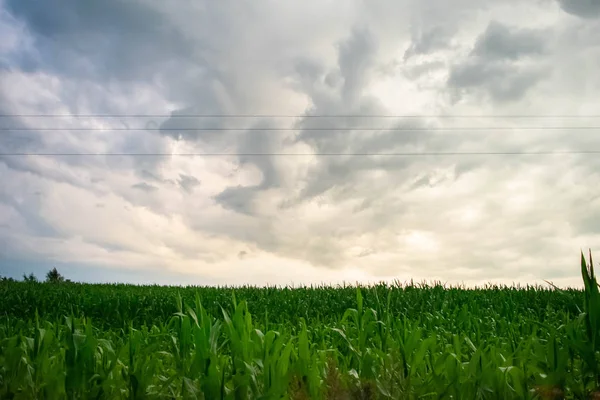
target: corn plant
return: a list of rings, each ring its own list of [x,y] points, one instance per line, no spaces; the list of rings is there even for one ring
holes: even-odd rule
[[[262,399],[559,399],[566,398],[581,399],[597,396],[600,388],[600,295],[590,252],[589,263],[581,253],[581,268],[584,290],[534,286],[512,287],[489,285],[483,288],[447,287],[441,284],[380,284],[369,287],[361,286],[278,288],[221,288],[67,284],[58,285],[4,280],[0,282],[0,399]]]

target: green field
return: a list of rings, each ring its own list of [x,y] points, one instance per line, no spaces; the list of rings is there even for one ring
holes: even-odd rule
[[[175,287],[1,281],[0,292],[0,399],[379,399],[529,399],[592,398],[600,386],[600,298],[593,271],[582,254],[581,274],[586,290],[559,290],[537,287],[490,287],[471,289],[433,285],[381,285],[366,287],[241,288]]]

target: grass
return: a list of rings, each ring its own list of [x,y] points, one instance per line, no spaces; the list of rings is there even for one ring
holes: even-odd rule
[[[0,399],[525,399],[600,398],[600,296],[590,253],[588,262],[581,254],[581,271],[585,290],[561,290],[530,286],[471,289],[433,285],[378,285],[369,287],[237,288],[168,287],[64,283],[0,282]]]

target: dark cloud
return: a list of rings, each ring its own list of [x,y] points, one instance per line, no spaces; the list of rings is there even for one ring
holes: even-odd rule
[[[261,182],[252,186],[231,186],[215,196],[214,200],[223,207],[255,222],[247,225],[238,223],[233,231],[223,224],[218,228],[229,236],[251,242],[263,250],[293,258],[308,260],[316,265],[333,268],[341,265],[339,238],[348,235],[337,232],[333,226],[324,234],[315,232],[310,240],[298,243],[294,235],[284,233],[275,228],[276,220],[266,216],[258,209],[259,199],[266,191],[283,187],[283,178],[280,159],[292,164],[296,162],[294,158],[285,159],[268,155],[284,151],[286,145],[307,144],[317,152],[331,152],[381,149],[387,146],[376,139],[370,145],[363,134],[352,134],[348,131],[319,130],[322,128],[339,128],[345,124],[349,127],[373,121],[354,119],[349,123],[340,119],[304,118],[295,125],[300,134],[293,136],[293,132],[265,130],[279,127],[272,121],[258,120],[247,127],[252,130],[205,132],[182,135],[184,140],[197,144],[205,149],[218,149],[222,151],[229,144],[229,150],[241,154],[264,154],[260,156],[244,155],[237,157],[237,165],[242,166],[252,166],[261,172]],[[296,89],[310,97],[311,106],[307,112],[320,115],[337,114],[376,114],[385,111],[376,99],[364,95],[364,90],[370,82],[378,47],[376,41],[367,29],[354,29],[338,47],[338,66],[327,67],[317,59],[303,58],[297,60],[295,65]],[[354,159],[318,157],[317,163],[306,178],[306,188],[302,190],[299,198],[289,194],[280,204],[285,208],[309,200],[335,186],[338,197],[363,195],[352,191],[352,178],[360,174],[362,163],[366,169],[379,162],[359,157]]]
[[[179,13],[166,14],[160,5],[141,0],[80,3],[72,0],[59,0],[58,4],[38,4],[33,0],[16,1],[10,0],[5,3],[7,11],[25,23],[34,40],[38,70],[68,79],[59,88],[61,97],[72,112],[77,114],[85,106],[94,113],[122,113],[109,92],[99,93],[89,85],[110,82],[119,86],[119,91],[127,92],[129,83],[155,83],[163,86],[162,95],[185,106],[173,113],[173,118],[137,121],[133,119],[110,120],[132,129],[126,132],[116,130],[111,138],[109,152],[158,154],[170,152],[168,139],[196,141],[201,145],[222,146],[226,148],[212,148],[215,152],[226,151],[236,135],[222,135],[217,131],[189,131],[190,127],[206,128],[211,127],[221,128],[231,126],[226,120],[217,118],[210,120],[179,118],[191,114],[226,114],[230,112],[228,99],[246,91],[233,75],[218,67],[225,52],[218,42],[232,40],[228,34],[220,34],[217,40],[214,34],[221,22],[228,23],[227,6],[206,4],[203,13],[197,13],[196,29],[182,30],[183,26],[172,21]],[[101,164],[112,171],[132,169],[145,180],[168,183],[161,178],[160,168],[169,160],[159,156],[114,157],[109,162],[100,158],[84,160],[74,157],[63,160],[71,165],[80,165],[83,161]],[[33,131],[10,137],[5,136],[0,144],[3,150],[12,151],[22,150],[37,151],[49,150],[42,135]],[[51,148],[52,152],[93,152],[83,141],[63,141],[60,148]],[[145,131],[145,127],[161,129],[160,133]],[[36,69],[21,66],[22,71],[32,71]],[[87,99],[83,106],[77,99]],[[212,40],[202,40],[204,35]]]
[[[564,11],[568,13],[582,18],[589,19],[600,18],[600,3],[596,0],[558,0],[561,7]]]
[[[285,130],[279,131],[273,129],[279,126],[267,119],[254,121],[249,125],[235,118],[177,118],[177,116],[192,114],[188,111],[181,110],[161,125],[161,134],[185,141],[198,147],[199,151],[210,153],[231,153],[240,167],[249,165],[257,168],[262,173],[262,179],[260,183],[251,187],[230,187],[214,197],[215,201],[223,205],[226,209],[233,210],[243,213],[252,213],[252,204],[257,194],[266,189],[278,187],[280,183],[280,174],[274,162],[276,156],[270,155],[280,151],[282,142],[285,138]],[[212,105],[215,114],[223,114],[223,106],[214,98],[207,103]],[[183,183],[189,186],[195,182],[188,180]],[[209,106],[209,115],[211,110]]]
[[[441,135],[433,129],[427,130],[429,125],[426,119],[375,119],[367,117],[356,117],[362,115],[377,115],[386,114],[386,109],[375,99],[364,93],[365,86],[370,82],[364,81],[357,94],[352,108],[352,102],[346,102],[343,95],[339,96],[337,102],[325,101],[321,102],[319,97],[313,97],[313,107],[310,112],[319,115],[338,114],[353,115],[353,118],[305,118],[298,123],[300,131],[297,140],[311,145],[317,153],[347,153],[349,156],[320,157],[309,171],[305,185],[296,198],[291,199],[283,204],[284,209],[329,193],[334,201],[351,198],[361,199],[365,209],[386,191],[375,182],[361,178],[371,171],[382,171],[386,177],[391,176],[400,184],[408,183],[416,172],[428,166],[434,158],[420,158],[385,156],[377,156],[376,153],[430,152],[456,150],[460,148],[461,143],[476,140],[480,132],[467,132],[461,135]],[[461,168],[456,169],[458,176],[475,168],[479,163],[471,159],[458,159],[435,164],[450,166],[457,163]],[[389,203],[379,206],[380,210],[399,212],[404,206],[397,204]],[[375,154],[371,157],[361,156],[352,156],[352,154]],[[361,57],[361,49],[357,48],[356,58]],[[352,130],[366,127],[366,130]],[[377,130],[378,125],[384,130]],[[380,221],[386,221],[384,216]]]
[[[328,193],[334,201],[352,198],[361,199],[363,206],[357,212],[375,203],[385,190],[375,182],[361,179],[371,171],[383,171],[385,176],[393,176],[398,183],[403,184],[409,182],[413,173],[429,163],[431,159],[416,159],[408,157],[378,156],[351,156],[357,154],[396,153],[422,151],[427,152],[444,151],[453,146],[459,147],[462,140],[472,140],[473,135],[454,136],[450,137],[439,135],[433,130],[427,130],[428,124],[425,119],[376,119],[359,115],[380,115],[388,113],[385,107],[376,99],[365,93],[372,71],[375,67],[374,59],[377,47],[368,31],[354,29],[343,45],[339,46],[340,52],[338,61],[341,81],[351,85],[349,89],[340,87],[336,96],[323,96],[315,90],[314,81],[327,74],[325,70],[316,66],[299,68],[300,82],[306,93],[312,94],[312,107],[309,114],[321,115],[352,114],[353,118],[304,118],[296,124],[300,132],[296,140],[310,145],[318,153],[347,153],[349,156],[319,157],[308,173],[305,184],[297,196],[283,203],[282,208],[293,207],[300,203],[314,199]],[[378,206],[384,213],[404,211],[404,205],[390,203]],[[474,167],[465,159],[461,173],[467,172]],[[344,67],[357,62],[359,67]],[[386,218],[373,217],[382,223]],[[357,128],[368,128],[364,130],[353,130]],[[360,74],[360,80],[354,77]]]
[[[155,186],[153,186],[145,182],[141,182],[130,186],[133,188],[147,192],[154,192],[159,189]]]
[[[378,47],[370,31],[363,29],[353,29],[348,38],[338,46],[338,60],[339,74],[342,85],[337,91],[336,95],[326,96],[316,90],[314,78],[327,73],[318,68],[297,68],[300,85],[306,93],[311,95],[312,106],[309,112],[315,115],[332,115],[341,114],[357,116],[382,114],[386,112],[377,100],[365,95],[364,91],[371,79]],[[368,118],[312,118],[308,117],[298,122],[297,126],[300,132],[295,141],[309,144],[318,153],[354,153],[385,148],[389,149],[385,135],[376,135],[368,131],[353,131],[352,128],[380,123]],[[306,186],[302,190],[298,198],[286,203],[286,207],[319,196],[335,186],[344,186],[352,182],[351,177],[363,170],[377,165],[378,161],[360,157],[319,157],[316,163],[309,173]]]
[[[180,174],[180,178],[178,181],[178,183],[182,189],[189,193],[191,193],[194,189],[196,187],[200,185],[200,181],[196,178],[193,176],[184,174]]]
[[[148,180],[157,183],[162,183],[163,179],[159,177],[154,173],[144,169],[143,169],[137,174],[143,179]]]
[[[309,58],[303,58],[301,57],[296,60],[294,67],[298,77],[302,78],[303,82],[307,83],[312,84],[321,80],[328,72],[323,65],[316,60],[313,60]],[[325,79],[326,83],[330,86],[335,87],[338,80],[334,74],[328,74]]]
[[[416,55],[427,54],[439,50],[448,48],[450,45],[450,41],[452,38],[453,30],[449,30],[447,26],[437,26],[425,31],[413,32],[413,36],[410,45],[404,53],[404,62]]]
[[[470,55],[463,61],[454,65],[451,69],[447,82],[448,87],[452,90],[454,99],[459,99],[466,93],[482,93],[488,95],[494,102],[507,102],[519,100],[544,77],[548,70],[546,66],[519,62],[524,56],[539,55],[544,51],[544,44],[542,32],[530,30],[520,30],[503,25],[493,20],[478,38]]]
[[[541,54],[545,48],[544,36],[542,32],[534,30],[528,30],[511,28],[496,21],[492,21],[484,32],[478,38],[473,49],[472,54],[487,59],[506,59],[515,60],[524,56]]]
[[[468,60],[453,67],[448,78],[448,86],[452,89],[456,89],[455,96],[460,97],[462,94],[472,92],[482,92],[488,94],[494,101],[501,102],[515,101],[520,99],[537,83],[543,78],[543,72],[535,68],[530,68],[502,63],[496,63],[480,58]]]
[[[253,215],[253,201],[258,191],[258,187],[246,187],[239,186],[235,187],[229,187],[214,197],[215,201],[226,209],[239,213],[249,215]]]
[[[338,61],[340,72],[344,80],[344,84],[341,95],[343,99],[351,104],[361,95],[365,85],[370,79],[371,70],[374,64],[377,51],[377,42],[368,29],[362,28],[355,28],[351,33],[350,37],[344,41],[339,46],[339,52]]]
[[[240,155],[239,160],[239,165],[253,165],[261,171],[262,177],[261,183],[257,185],[257,189],[263,190],[278,187],[281,179],[280,173],[275,163],[276,153],[281,151],[281,142],[286,132],[282,131],[260,130],[261,128],[266,129],[275,127],[270,123],[265,122],[253,126],[252,129],[259,129],[256,131],[250,131],[246,132],[239,142],[237,151]]]
[[[36,48],[39,53],[37,69],[51,70],[57,74],[89,78],[93,76],[101,79],[148,80],[154,73],[158,65],[167,66],[173,60],[187,57],[191,50],[191,42],[157,10],[151,8],[149,3],[142,1],[127,1],[117,0],[80,2],[75,0],[58,0],[52,3],[32,0],[5,0],[5,6],[9,13],[26,22],[29,29],[36,37]]]

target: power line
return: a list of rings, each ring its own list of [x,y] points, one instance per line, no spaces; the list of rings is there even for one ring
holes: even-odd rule
[[[566,114],[568,115],[550,115],[546,114],[538,115],[531,114],[515,115],[472,115],[464,114],[460,115],[442,114],[430,114],[426,115],[410,114],[329,114],[331,115],[321,114],[312,115],[276,114],[181,114],[177,115],[165,114],[0,114],[0,118],[18,117],[37,118],[144,118],[487,118],[593,118],[600,118],[600,114],[582,115]]]
[[[520,130],[599,130],[600,126],[527,126],[523,127],[419,127],[406,127],[388,128],[376,127],[346,128],[340,127],[334,128],[330,127],[318,128],[232,128],[215,127],[211,128],[200,127],[194,128],[101,128],[97,127],[67,128],[14,128],[0,127],[0,132],[35,131],[66,131],[97,132],[120,131],[160,131],[164,132],[191,131],[279,131],[283,132],[290,131],[388,131],[474,131],[482,130],[493,131],[511,130],[515,129]]]
[[[505,155],[509,156],[562,155],[571,155],[600,154],[600,150],[577,150],[573,151],[531,151],[527,152],[523,151],[473,152],[405,152],[383,153],[276,153],[0,153],[0,156],[57,156],[61,157],[82,156],[97,156],[157,157],[224,157],[235,156],[239,157],[250,156],[262,157],[279,156],[291,157],[300,156],[307,156],[326,157],[333,156],[337,157],[344,156],[377,156],[400,157],[441,156],[484,156]]]

